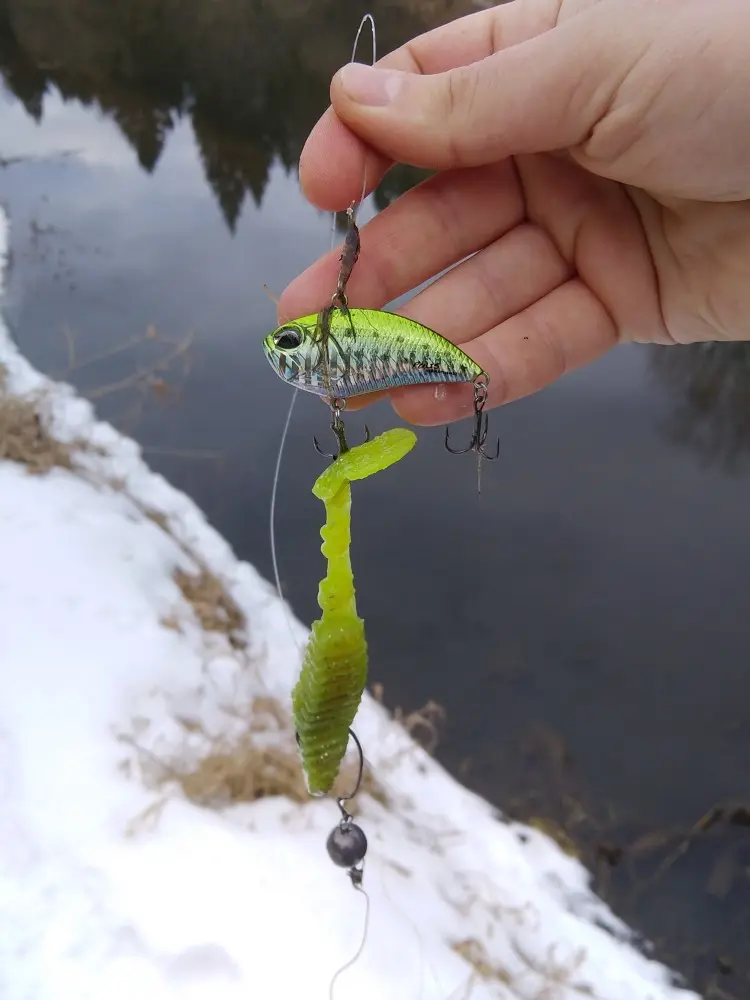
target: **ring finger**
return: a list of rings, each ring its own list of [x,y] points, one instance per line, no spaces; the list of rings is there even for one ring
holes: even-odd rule
[[[572,267],[561,255],[546,232],[532,223],[524,223],[497,241],[456,266],[414,297],[399,312],[433,329],[455,343],[466,345],[467,353],[473,356],[471,343],[502,323],[525,310],[565,282],[572,274]],[[417,387],[393,391],[395,398],[409,401],[424,397],[428,412],[436,407],[435,387]],[[462,386],[441,387],[440,395],[449,394],[459,408],[471,407],[471,394]],[[348,400],[348,410],[358,410],[387,394],[380,392]]]

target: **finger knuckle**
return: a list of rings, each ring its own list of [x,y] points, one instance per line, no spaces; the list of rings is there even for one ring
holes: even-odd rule
[[[451,161],[457,166],[469,165],[468,151],[465,139],[467,132],[467,124],[474,119],[477,94],[477,74],[468,70],[461,69],[446,74],[443,106],[445,136]]]

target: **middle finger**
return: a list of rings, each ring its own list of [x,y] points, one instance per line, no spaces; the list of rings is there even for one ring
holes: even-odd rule
[[[347,295],[352,306],[379,308],[471,254],[494,242],[522,221],[524,214],[523,197],[512,160],[493,165],[447,172],[436,175],[404,194],[361,229],[361,255],[347,287]],[[340,246],[318,260],[286,287],[279,301],[279,322],[316,311],[326,303],[335,288],[339,265]]]
[[[502,322],[521,312],[571,278],[574,268],[561,254],[547,232],[535,223],[525,222],[490,245],[457,265],[410,300],[399,312],[435,330],[454,343],[462,344],[475,339]]]
[[[537,303],[566,282],[573,275],[573,268],[560,253],[549,235],[535,223],[525,223],[452,269],[409,301],[399,312],[433,329],[457,344],[471,342]],[[394,398],[415,396],[415,387],[401,390],[381,391],[352,398],[347,403],[348,409],[354,412],[395,391]],[[454,394],[458,404],[469,411],[471,395],[460,391]],[[434,409],[434,385],[425,404]]]

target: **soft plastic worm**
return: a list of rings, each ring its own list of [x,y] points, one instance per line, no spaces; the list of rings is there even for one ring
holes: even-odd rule
[[[365,478],[396,463],[409,452],[417,441],[414,432],[398,427],[343,453],[326,469],[313,486],[312,493],[325,503],[327,521],[321,531],[323,554],[327,560],[327,572],[319,587],[318,602],[323,615],[313,623],[299,679],[292,693],[294,723],[309,790],[313,794],[324,794],[331,790],[347,747],[349,730],[358,709],[367,679],[368,654],[363,620],[358,617],[350,555],[351,528],[350,524],[351,496],[350,482]]]

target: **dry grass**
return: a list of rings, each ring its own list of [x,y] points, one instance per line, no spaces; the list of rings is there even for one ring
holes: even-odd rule
[[[241,736],[232,740],[221,734],[212,736],[192,720],[178,720],[187,734],[201,733],[207,740],[207,751],[197,759],[170,763],[134,744],[141,757],[145,776],[154,787],[176,780],[189,800],[203,807],[215,808],[241,803],[250,803],[266,797],[282,796],[297,804],[310,801],[289,715],[276,699],[265,696],[254,698],[243,718],[246,727]],[[347,794],[352,790],[357,774],[357,760],[346,759],[331,796]],[[359,792],[383,803],[387,802],[385,791],[366,767]],[[353,802],[351,812],[357,814]]]
[[[168,517],[163,512],[134,501],[144,515],[173,540],[198,568],[191,573],[179,568],[174,571],[173,578],[186,600],[191,606],[196,618],[204,631],[225,634],[232,648],[238,651],[245,651],[248,645],[246,637],[247,623],[243,612],[219,577],[207,568],[195,552],[174,533]],[[177,631],[181,631],[178,616],[174,614],[162,617],[161,623],[164,627]]]
[[[277,730],[279,739],[272,741],[263,740],[260,735],[268,732],[266,712],[271,699],[255,699],[252,706],[248,729],[234,744],[222,737],[213,742],[207,755],[190,768],[179,772],[176,776],[186,797],[196,804],[207,807],[253,802],[266,797],[282,796],[299,803],[307,801],[309,797],[294,740],[282,730]]]
[[[242,633],[245,627],[245,616],[220,579],[204,566],[200,566],[198,573],[192,574],[180,569],[175,570],[173,577],[185,598],[191,606],[204,631],[224,633],[234,649],[245,649],[246,643]]]
[[[41,396],[37,394],[20,397],[8,391],[6,370],[0,365],[0,459],[23,464],[31,474],[42,475],[57,467],[71,470],[74,466],[74,453],[85,447],[84,442],[63,443],[55,439],[49,431],[40,412]]]
[[[492,962],[483,944],[475,938],[467,938],[453,944],[452,949],[472,966],[473,971],[461,1000],[468,1000],[477,980],[498,984],[517,993],[525,974],[537,976],[543,981],[534,995],[534,1000],[561,1000],[571,994],[584,998],[596,997],[590,985],[576,980],[576,975],[584,961],[586,953],[582,949],[570,960],[561,963],[552,951],[544,964],[527,955],[511,941],[511,946],[516,955],[525,965],[527,971],[516,974]],[[522,995],[529,995],[527,983]]]
[[[445,721],[446,715],[445,709],[435,701],[429,700],[423,707],[405,714],[400,707],[396,707],[393,714],[394,720],[402,726],[415,742],[419,744],[426,753],[433,757],[439,742],[439,724]]]
[[[393,720],[401,726],[415,743],[391,755],[381,766],[384,771],[394,771],[404,759],[413,757],[418,746],[429,755],[434,756],[439,740],[439,727],[446,717],[445,709],[435,701],[429,700],[422,708],[406,713],[398,705],[393,712]],[[374,683],[371,687],[371,694],[378,703],[384,704],[384,686],[380,683]],[[424,765],[418,762],[417,768],[424,771]]]
[[[562,825],[547,817],[537,816],[531,816],[526,821],[527,825],[537,830],[553,840],[559,846],[561,850],[569,856],[581,860],[582,852],[576,843],[565,830]]]
[[[452,944],[452,950],[472,966],[473,973],[464,992],[464,997],[469,997],[473,988],[473,982],[479,979],[486,981],[499,983],[509,987],[513,987],[513,978],[510,972],[498,966],[493,965],[482,943],[475,938],[467,938]]]
[[[277,747],[259,748],[255,744],[251,733],[247,733],[240,742],[232,746],[218,744],[194,769],[177,775],[186,797],[196,804],[208,807],[253,802],[266,797],[283,796],[294,802],[305,802],[308,797],[303,775],[296,754],[292,751]]]
[[[201,806],[214,808],[281,795],[297,802],[307,801],[308,796],[294,741],[284,709],[272,698],[258,697],[248,705],[245,731],[233,740],[223,734],[210,734],[200,723],[190,719],[178,719],[187,739],[198,734],[204,738],[206,750],[190,751],[180,748],[171,760],[144,748],[133,737],[124,740],[134,746],[140,758],[144,778],[151,787],[157,788],[175,781],[190,801]]]

